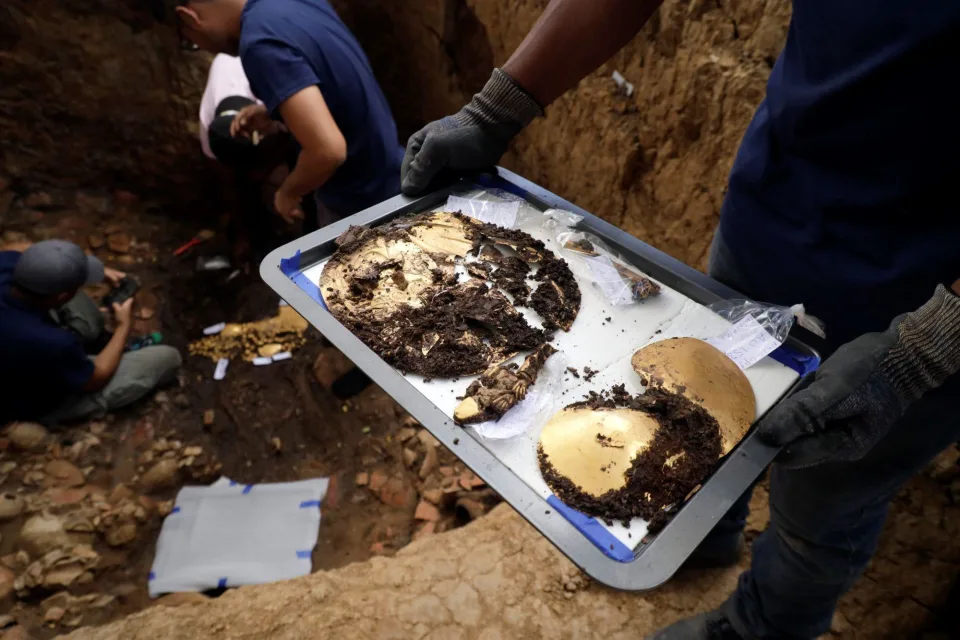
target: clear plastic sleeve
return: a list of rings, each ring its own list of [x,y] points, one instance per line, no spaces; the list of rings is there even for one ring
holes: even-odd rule
[[[594,283],[601,291],[610,304],[616,306],[634,304],[660,292],[660,285],[632,266],[618,253],[613,250],[600,239],[591,233],[566,228],[557,234],[557,240],[561,248],[561,253],[567,260],[575,274],[583,280]]]

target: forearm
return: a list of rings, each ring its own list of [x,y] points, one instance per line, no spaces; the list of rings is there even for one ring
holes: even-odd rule
[[[303,197],[324,185],[343,162],[344,158],[338,154],[323,151],[304,148],[299,154],[296,165],[281,185],[280,189],[299,198]]]
[[[635,36],[663,0],[552,0],[534,27],[502,69],[538,101],[543,108],[547,106],[607,60]]]
[[[85,387],[85,391],[96,391],[103,388],[112,378],[116,372],[123,354],[131,329],[130,325],[122,324],[117,327],[113,335],[105,347],[94,359],[94,372],[90,380]]]

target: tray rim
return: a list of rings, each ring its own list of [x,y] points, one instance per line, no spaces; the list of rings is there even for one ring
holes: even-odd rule
[[[479,188],[501,188],[522,197],[539,209],[555,208],[570,211],[584,217],[577,227],[594,232],[627,256],[639,268],[657,280],[701,304],[745,296],[564,199],[506,169],[497,166],[497,175],[465,177],[419,197],[397,196],[288,243],[270,252],[260,264],[260,275],[267,284],[418,421],[500,495],[560,551],[595,580],[616,589],[638,591],[654,589],[669,580],[730,507],[758,479],[780,450],[759,442],[753,428],[698,491],[651,541],[634,549],[634,560],[625,563],[609,557],[543,498],[504,465],[494,455],[448,417],[329,313],[326,308],[281,270],[281,259],[289,259],[299,252],[302,272],[333,252],[333,241],[352,225],[380,223],[409,212],[426,210],[439,205],[452,193]],[[792,333],[785,344],[795,351],[820,359],[818,351]],[[805,376],[789,387],[775,405],[810,381],[810,376]]]

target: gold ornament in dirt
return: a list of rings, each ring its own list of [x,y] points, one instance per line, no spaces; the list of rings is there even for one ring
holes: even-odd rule
[[[268,319],[246,323],[228,323],[219,334],[207,337],[191,343],[188,348],[190,354],[204,356],[216,361],[222,358],[233,358],[239,356],[250,362],[258,356],[270,356],[283,351],[294,351],[306,343],[306,331],[309,325],[291,306],[280,307],[277,315]]]

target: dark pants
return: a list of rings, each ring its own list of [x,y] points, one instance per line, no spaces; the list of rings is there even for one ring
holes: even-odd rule
[[[751,569],[740,576],[737,590],[725,606],[735,628],[746,638],[814,638],[828,631],[838,599],[858,580],[876,549],[890,501],[902,484],[960,436],[960,377],[955,376],[942,387],[922,397],[865,457],[857,462],[828,464],[801,470],[788,470],[775,465],[770,470],[770,524],[753,544]],[[749,285],[718,233],[710,254],[710,275],[750,297]],[[735,545],[748,515],[749,491],[734,506],[704,543],[718,546]]]

